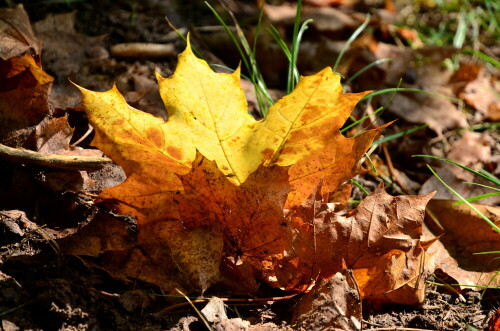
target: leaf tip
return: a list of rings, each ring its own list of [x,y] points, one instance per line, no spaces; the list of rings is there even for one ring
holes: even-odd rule
[[[239,81],[241,76],[241,61],[238,66],[234,71],[232,74],[233,78]]]
[[[167,78],[165,78],[162,76],[161,75],[159,72],[155,71],[155,75],[158,82],[159,83],[166,79]]]
[[[83,93],[85,91],[90,91],[80,86],[74,82],[69,78],[68,77],[68,81],[77,88]]]
[[[422,195],[422,197],[426,204],[427,204],[427,202],[431,200],[436,193],[438,191],[433,191],[431,192],[430,192],[424,195]]]
[[[186,47],[183,53],[194,55],[194,52],[193,52],[191,43],[190,38],[190,32],[188,32],[186,39],[186,43],[187,43]]]

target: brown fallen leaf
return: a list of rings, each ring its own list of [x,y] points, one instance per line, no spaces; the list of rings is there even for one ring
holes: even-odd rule
[[[74,129],[69,126],[67,117],[60,117],[58,118],[46,119],[37,126],[35,130],[35,147],[38,152],[50,154],[57,153],[58,151],[69,150],[70,141],[73,135]]]
[[[450,152],[445,156],[449,159],[475,170],[487,168],[495,161],[492,155],[493,138],[487,132],[483,133],[470,132],[466,131],[461,138],[453,142],[450,147]],[[441,161],[437,170],[437,174],[450,186],[457,192],[465,198],[469,198],[491,192],[491,189],[476,185],[463,184],[466,182],[475,182],[479,184],[488,185],[491,183],[459,167]],[[434,199],[449,200],[459,200],[456,196],[445,187],[442,184],[435,176],[431,176],[421,187],[419,194],[425,194],[433,191],[437,192]],[[500,202],[500,196],[492,196],[481,200],[481,203],[494,205]]]
[[[466,103],[475,108],[480,114],[479,119],[488,119],[492,121],[500,121],[500,84],[497,76],[486,73],[483,69],[478,75],[476,79],[468,83],[460,94],[459,96],[464,99]]]
[[[26,140],[29,134],[34,130],[34,126],[40,122],[44,117],[53,113],[53,108],[49,99],[53,78],[44,72],[30,55],[25,55],[20,57],[14,57],[5,61],[0,59],[0,142],[14,147],[21,146]]]
[[[288,226],[289,246],[282,256],[275,257],[273,266],[277,283],[290,290],[301,289],[315,278],[328,278],[345,267],[352,269],[360,290],[361,297],[374,300],[413,304],[420,302],[424,299],[424,282],[427,276],[435,270],[427,263],[425,250],[429,244],[421,241],[422,226],[426,202],[431,198],[432,194],[424,196],[403,196],[391,197],[380,186],[374,193],[363,200],[357,208],[345,216],[338,215],[320,200],[317,193],[313,195],[297,209],[288,216]]]
[[[486,132],[482,133],[466,131],[461,138],[455,141],[451,144],[449,153],[447,154],[447,158],[461,164],[474,169],[478,169],[486,166],[491,162],[492,152],[492,147],[494,144],[493,138]]]
[[[443,60],[451,56],[455,51],[454,49],[428,46],[415,50],[408,48],[375,41],[374,38],[365,38],[366,41],[360,40],[350,59],[353,65],[349,72],[354,73],[365,65],[381,59],[391,58],[391,61],[380,64],[376,68],[365,73],[356,81],[356,86],[362,90],[367,89],[395,88],[395,87],[419,89],[424,92],[398,92],[393,96],[389,93],[381,95],[381,105],[387,104],[388,100],[393,99],[388,107],[390,111],[409,122],[426,124],[439,135],[446,130],[454,128],[464,128],[468,126],[464,113],[460,111],[450,98],[455,96],[452,89],[448,83],[453,72],[444,68],[441,64]],[[380,81],[384,81],[381,87]]]
[[[0,59],[5,61],[11,58],[23,55],[29,53],[34,56],[40,54],[39,43],[34,34],[31,26],[29,18],[21,3],[13,8],[4,8],[0,9]]]
[[[11,244],[18,242],[24,237],[31,232],[33,232],[38,228],[37,224],[30,221],[27,217],[25,212],[18,210],[2,210],[0,213],[0,228],[2,229],[1,234],[1,240],[4,245]]]
[[[339,272],[329,279],[323,279],[316,284],[312,290],[302,297],[294,308],[292,320],[292,324],[296,324],[298,330],[324,330],[328,329],[343,330],[361,330],[362,324],[361,300],[356,282],[350,270],[345,270],[343,273]]]
[[[312,25],[320,31],[338,32],[346,28],[356,28],[360,23],[344,12],[335,8],[323,6],[318,7],[304,6],[301,12],[302,20],[313,19]],[[274,25],[278,24],[293,25],[296,14],[296,5],[286,3],[278,6],[267,4],[265,4],[264,9],[265,14]]]
[[[401,77],[415,76],[405,81],[401,87],[421,89],[432,94],[416,93],[397,93],[388,108],[392,112],[410,122],[415,123],[425,123],[439,135],[447,129],[457,128],[464,128],[468,126],[465,116],[448,97],[454,96],[447,84],[453,72],[442,68],[441,62],[451,55],[454,51],[441,48],[427,47],[415,51],[410,49],[399,49],[395,46],[378,43],[377,49],[374,54],[377,59],[392,58],[393,60],[388,63],[386,84],[391,87],[395,87]],[[382,103],[387,102],[390,97],[388,93],[382,96]]]
[[[500,266],[498,258],[500,254],[475,255],[475,253],[497,251],[500,246],[500,234],[492,229],[484,220],[465,204],[454,205],[455,201],[445,200],[431,200],[427,206],[428,214],[426,223],[429,229],[425,234],[425,238],[431,238],[437,235],[442,235],[437,243],[429,248],[428,253],[432,255],[435,262],[436,268],[440,269],[465,287],[484,286],[500,286],[500,277],[495,276]],[[496,224],[500,226],[500,207],[472,204]],[[435,225],[437,220],[439,225]]]

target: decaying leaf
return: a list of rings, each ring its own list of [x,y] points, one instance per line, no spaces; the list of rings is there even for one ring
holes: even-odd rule
[[[58,117],[60,118],[44,119],[35,129],[35,145],[38,152],[50,154],[51,153],[55,153],[62,151],[69,150],[70,141],[74,133],[74,129],[70,127],[67,117]]]
[[[355,280],[349,270],[342,273],[339,272],[329,279],[323,279],[308,293],[300,299],[294,310],[293,324],[297,324],[298,330],[324,330],[328,329],[343,330],[361,330],[362,324],[361,300]]]
[[[381,95],[381,105],[387,105],[388,110],[409,122],[426,124],[439,135],[448,129],[455,128],[466,128],[468,124],[464,113],[459,110],[449,97],[454,96],[449,85],[449,80],[453,72],[442,65],[442,61],[457,51],[451,48],[428,46],[416,50],[376,41],[368,38],[368,43],[359,50],[359,56],[350,58],[354,65],[352,73],[359,70],[366,64],[379,60],[390,58],[392,60],[377,66],[376,70],[366,72],[362,75],[357,83],[361,88],[366,89],[387,87],[392,88],[398,87],[422,90],[422,92],[399,92],[393,95],[389,93]]]
[[[500,99],[499,95],[500,89],[500,85],[498,81],[498,76],[487,71],[483,66],[475,64],[461,63],[460,67],[454,74],[450,82],[457,88],[456,94],[463,98],[466,103],[476,109],[475,118],[479,120],[484,119],[489,119],[492,121],[498,121],[500,118]]]
[[[14,57],[4,61],[0,59],[0,138],[3,142],[12,146],[19,145],[24,143],[29,133],[33,131],[35,125],[39,123],[46,115],[52,114],[53,108],[49,100],[50,90],[52,86],[53,78],[44,72],[30,55],[23,55],[25,56]]]
[[[425,205],[432,195],[420,196],[390,196],[380,186],[374,193],[363,200],[357,208],[345,216],[338,215],[318,198],[314,194],[289,216],[289,246],[274,268],[277,280],[282,287],[292,289],[306,285],[308,280],[319,278],[327,278],[346,267],[352,269],[360,290],[361,297],[384,301],[396,300],[401,303],[414,304],[423,300],[425,278],[433,271],[425,252],[428,243],[421,241],[423,219],[425,212]],[[387,300],[388,292],[397,293],[398,299]],[[411,292],[404,288],[409,287]]]
[[[450,151],[446,156],[446,158],[473,169],[478,170],[482,168],[487,169],[495,162],[491,147],[494,140],[488,132],[481,133],[473,132],[465,132],[461,138],[453,142],[450,147]],[[484,185],[490,185],[490,182],[467,171],[454,165],[440,161],[438,165],[437,173],[443,180],[464,198],[469,198],[485,194],[490,193],[491,189],[477,185],[472,185],[462,184],[465,182],[474,182]],[[425,194],[433,191],[437,191],[433,199],[448,200],[456,200],[458,199],[451,191],[447,190],[435,176],[431,176],[421,187],[419,194]],[[480,200],[481,203],[493,205],[500,203],[500,196],[491,196]]]
[[[427,222],[429,229],[425,235],[430,238],[436,235],[442,235],[437,243],[430,248],[429,252],[435,260],[436,268],[440,269],[465,287],[484,286],[500,286],[500,279],[496,274],[500,265],[498,258],[500,254],[487,254],[475,255],[475,253],[497,251],[500,246],[500,235],[489,226],[484,220],[465,204],[453,205],[457,201],[445,200],[431,200],[427,207],[428,211]],[[500,207],[473,204],[474,206],[496,224],[500,224]]]
[[[21,56],[32,51],[33,55],[37,55],[40,53],[39,44],[35,37],[27,14],[22,4],[20,4],[13,8],[4,8],[0,9],[0,59],[5,61],[11,58]]]
[[[123,184],[103,191],[99,197],[116,213],[133,215],[139,225],[136,238],[127,244],[126,233],[114,230],[110,236],[86,238],[87,255],[100,255],[105,262],[128,275],[161,285],[169,292],[174,286],[203,291],[222,278],[228,278],[251,289],[256,278],[273,285],[297,291],[305,287],[317,276],[329,278],[346,266],[352,268],[364,297],[375,296],[407,286],[419,290],[424,245],[419,240],[425,203],[430,197],[391,197],[380,189],[348,216],[336,215],[322,199],[360,171],[359,160],[381,130],[376,129],[348,139],[339,134],[339,130],[360,98],[367,93],[343,94],[339,76],[327,68],[317,74],[302,78],[294,91],[271,107],[265,120],[257,121],[247,113],[247,104],[239,82],[239,70],[232,74],[214,73],[205,62],[195,57],[189,45],[179,57],[179,64],[173,76],[167,79],[158,76],[160,92],[169,113],[167,121],[130,107],[116,89],[100,93],[81,88],[85,108],[96,133],[93,143],[125,170],[128,178]],[[390,272],[389,280],[375,275]],[[232,270],[221,278],[220,270]],[[90,224],[88,232],[96,233]],[[77,239],[70,251],[79,245]]]

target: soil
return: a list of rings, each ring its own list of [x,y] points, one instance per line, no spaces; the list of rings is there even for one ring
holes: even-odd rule
[[[95,258],[60,255],[57,244],[46,238],[42,230],[30,230],[29,223],[46,224],[46,231],[62,237],[84,226],[88,219],[103,211],[93,209],[86,204],[84,195],[74,193],[56,194],[33,173],[37,168],[28,167],[16,168],[2,161],[1,165],[0,210],[23,210],[26,214],[20,213],[16,216],[0,214],[0,330],[202,330],[206,328],[195,311],[187,304],[172,310],[167,309],[175,304],[186,304],[185,298],[166,296],[159,287],[113,274],[99,266],[99,261]],[[165,20],[165,15],[177,26],[209,26],[217,23],[199,0],[185,5],[180,1],[51,1],[24,1],[24,6],[34,24],[48,15],[76,11],[75,27],[83,42],[95,43],[97,54],[83,56],[77,66],[73,67],[57,58],[44,64],[44,69],[56,78],[53,91],[60,96],[57,108],[78,107],[77,91],[69,92],[66,76],[89,89],[108,90],[115,79],[122,92],[151,88],[146,101],[142,100],[134,106],[164,117],[164,108],[150,81],[158,69],[165,76],[171,74],[176,64],[175,56],[162,59],[111,59],[107,53],[110,45],[126,42],[147,42],[160,43],[176,40]],[[410,328],[434,330],[465,330],[470,326],[481,330],[486,328],[500,301],[500,291],[484,293],[470,290],[459,293],[455,290],[430,284],[427,289],[426,301],[421,307],[406,307],[390,305],[376,306],[366,304],[363,308],[363,329],[383,329]],[[251,322],[252,330],[295,330],[290,324],[290,310],[298,300],[299,295],[285,300],[269,300],[264,303],[245,302],[245,298],[231,298],[226,302],[228,317],[236,321],[231,326],[215,325],[215,329],[242,330],[245,321]],[[75,140],[86,131],[82,113],[74,113],[69,118],[76,127]],[[231,2],[238,9],[237,16],[246,17],[253,13],[249,2]],[[225,56],[205,48],[201,38],[194,33],[194,43],[211,59]],[[275,298],[288,295],[283,292],[262,288],[260,297]],[[113,186],[124,179],[112,171],[117,177],[104,186]],[[23,178],[13,189],[10,178]],[[204,294],[209,297],[219,294],[215,290]],[[175,41],[179,50],[183,47],[182,41]],[[205,301],[197,304],[200,309],[205,305]],[[97,192],[103,187],[94,187],[92,191]],[[128,94],[129,101],[134,99],[134,95]],[[85,139],[88,144],[93,136]]]
[[[56,254],[47,242],[33,234],[26,240],[2,247],[2,266],[0,276],[0,316],[3,330],[98,330],[206,330],[198,315],[187,304],[174,310],[165,310],[175,304],[185,303],[185,299],[164,296],[158,287],[137,281],[121,278],[102,269],[91,259]],[[428,285],[426,302],[420,307],[407,307],[391,305],[376,307],[365,305],[363,313],[364,329],[395,328],[413,328],[429,330],[465,330],[468,325],[483,330],[494,312],[499,299],[490,294],[483,297],[480,291],[468,291],[459,295],[441,287]],[[263,304],[227,301],[227,314],[230,319],[240,318],[251,323],[253,330],[295,330],[289,325],[290,311],[299,297]],[[200,310],[206,305],[205,301],[196,305]],[[269,295],[272,291],[263,289],[261,293]],[[206,298],[216,294],[207,292]],[[277,297],[280,293],[272,293]]]

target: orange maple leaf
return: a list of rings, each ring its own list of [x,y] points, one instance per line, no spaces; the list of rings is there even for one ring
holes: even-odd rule
[[[214,73],[206,62],[195,57],[189,45],[179,57],[179,64],[173,76],[166,79],[158,76],[160,92],[169,113],[167,122],[130,107],[116,89],[101,93],[81,89],[85,108],[96,133],[93,144],[125,169],[127,180],[119,186],[104,190],[99,196],[108,202],[113,201],[116,212],[134,215],[138,223],[137,239],[127,247],[122,239],[111,236],[105,245],[87,245],[95,248],[85,254],[98,255],[104,253],[107,261],[128,275],[161,285],[167,290],[179,286],[189,289],[205,289],[224,278],[238,278],[239,284],[246,283],[249,289],[255,276],[271,284],[297,290],[309,282],[301,268],[308,267],[312,260],[299,254],[295,263],[298,271],[292,285],[288,283],[279,284],[270,276],[288,269],[280,267],[279,263],[291,262],[287,252],[293,244],[306,251],[289,233],[307,231],[303,225],[292,222],[285,214],[301,213],[302,204],[320,186],[322,195],[333,192],[360,171],[359,161],[381,129],[371,130],[349,139],[342,136],[339,130],[360,98],[368,93],[344,94],[340,82],[340,77],[328,68],[312,76],[302,77],[295,90],[271,107],[265,120],[257,121],[247,113],[247,105],[239,81],[239,70],[232,74]],[[338,258],[313,262],[324,267],[323,276],[330,277],[331,271],[341,268],[342,264],[328,265],[350,258],[339,251]],[[317,248],[330,251],[348,243],[336,243],[331,240]],[[221,270],[230,270],[232,275],[221,274]]]

